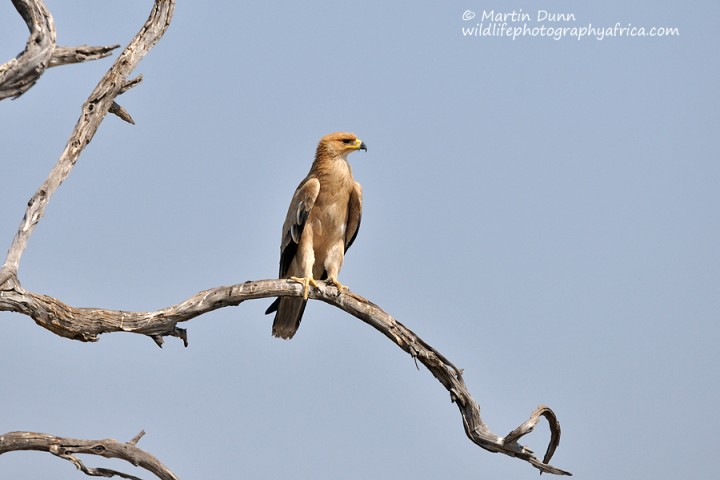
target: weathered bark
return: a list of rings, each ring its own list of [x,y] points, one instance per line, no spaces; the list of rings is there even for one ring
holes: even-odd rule
[[[160,38],[168,27],[174,8],[174,0],[157,0],[147,22],[105,75],[83,106],[81,116],[61,156],[45,182],[30,199],[26,212],[0,271],[0,310],[20,313],[31,317],[39,325],[63,337],[83,341],[96,341],[102,333],[123,332],[147,335],[161,346],[165,336],[179,336],[187,346],[187,332],[176,325],[219,308],[238,305],[245,300],[281,296],[300,296],[304,292],[299,284],[285,280],[260,280],[205,290],[178,304],[153,312],[134,312],[72,307],[52,297],[24,290],[18,280],[19,263],[30,236],[41,218],[52,195],[62,183],[77,161],[83,149],[91,140],[105,115],[110,111],[132,123],[130,116],[115,101],[118,95],[140,82],[140,77],[130,80],[128,76],[146,53]],[[458,406],[468,438],[480,447],[527,461],[542,472],[564,475],[571,474],[548,464],[560,441],[560,425],[552,410],[544,406],[537,407],[528,420],[504,437],[491,432],[481,418],[479,406],[468,391],[459,368],[397,320],[369,301],[349,291],[340,294],[334,286],[322,285],[309,293],[311,298],[320,300],[342,309],[376,329],[426,367],[450,393],[451,401]],[[0,454],[5,445],[20,445],[22,441],[70,460],[86,473],[91,474],[71,455],[75,453],[120,454],[123,445],[111,440],[91,441],[64,439],[42,434],[16,432],[0,437]],[[551,436],[543,461],[535,457],[530,449],[517,443],[521,437],[532,431],[541,416],[549,421]],[[166,468],[161,475],[148,468],[161,478],[175,478]],[[44,5],[40,2],[15,1],[16,5]],[[41,11],[40,17],[52,28],[52,19]],[[43,57],[41,64],[46,65],[50,57]],[[117,472],[111,474],[134,478]]]
[[[107,458],[121,459],[146,470],[162,480],[177,480],[176,476],[156,458],[135,445],[144,434],[142,431],[128,442],[123,443],[113,439],[93,440],[83,440],[59,437],[42,433],[28,432],[11,432],[0,435],[0,454],[16,451],[26,451],[30,450],[47,452],[72,462],[78,469],[90,476],[110,477],[117,476],[128,479],[141,480],[137,477],[111,469],[86,467],[75,455],[79,454],[98,455]]]
[[[303,285],[282,279],[252,281],[230,286],[222,286],[200,292],[180,303],[154,312],[137,312],[71,307],[49,296],[27,292],[17,284],[6,290],[0,290],[0,310],[19,312],[32,317],[37,324],[63,337],[84,341],[97,341],[100,334],[115,332],[137,333],[151,337],[161,346],[163,336],[181,337],[187,346],[187,332],[176,325],[211,311],[228,306],[236,306],[246,300],[280,296],[302,296]],[[443,355],[420,338],[411,330],[368,300],[349,291],[340,294],[334,286],[321,284],[320,288],[310,290],[310,298],[321,300],[342,309],[376,329],[426,367],[450,393],[451,399],[459,408],[466,434],[470,440],[485,449],[525,460],[543,472],[565,475],[569,473],[548,464],[560,440],[560,425],[551,409],[541,406],[533,412],[530,419],[504,437],[499,436],[489,430],[481,418],[479,405],[470,394],[462,377],[462,371]],[[531,450],[517,442],[520,438],[531,431],[542,415],[550,422],[551,437],[543,462],[536,458]]]
[[[22,95],[34,85],[47,68],[103,58],[109,55],[120,45],[106,46],[96,46],[60,47],[56,46],[56,33],[53,18],[42,0],[13,0],[13,4],[26,23],[30,32],[30,36],[26,44],[25,50],[15,58],[0,66],[0,100],[11,97],[16,98]]]

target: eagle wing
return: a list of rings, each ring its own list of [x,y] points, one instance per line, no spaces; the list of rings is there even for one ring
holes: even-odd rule
[[[297,188],[292,198],[282,230],[281,253],[279,268],[279,278],[286,278],[289,267],[296,255],[299,242],[307,220],[314,205],[320,190],[320,182],[315,176],[308,176]]]
[[[356,238],[359,230],[362,216],[362,190],[361,186],[358,182],[354,182],[354,188],[351,190],[348,205],[348,213],[345,237],[345,253],[348,250]]]
[[[282,230],[281,251],[279,266],[279,278],[287,278],[291,275],[287,272],[297,253],[298,245],[306,223],[320,190],[320,182],[315,176],[309,175],[297,188],[292,198]],[[285,299],[286,303],[295,307],[293,313],[287,316],[301,318],[306,302],[292,299]],[[264,313],[268,314],[278,311],[282,297],[277,297]]]

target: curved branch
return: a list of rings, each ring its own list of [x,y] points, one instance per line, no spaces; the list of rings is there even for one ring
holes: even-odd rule
[[[4,64],[0,65],[0,100],[10,97],[17,98],[31,88],[38,80],[47,68],[73,63],[77,63],[106,57],[120,45],[97,47],[93,47],[84,45],[76,47],[57,47],[55,26],[52,16],[42,0],[13,0],[13,4],[26,23],[30,32],[30,36],[26,44],[25,50],[15,58]]]
[[[462,377],[462,371],[408,328],[367,299],[348,291],[341,293],[332,285],[322,285],[310,291],[310,297],[338,307],[376,329],[416,360],[421,362],[450,393],[451,401],[458,405],[467,437],[479,446],[489,451],[501,453],[527,461],[542,472],[564,475],[571,474],[548,464],[560,440],[560,425],[551,408],[542,406],[535,410],[530,419],[504,437],[499,436],[489,430],[481,418],[479,405],[470,394]],[[0,292],[0,311],[14,311],[32,317],[37,324],[61,336],[82,341],[97,341],[100,334],[115,332],[137,333],[151,337],[161,346],[163,336],[178,336],[187,344],[186,331],[176,325],[214,310],[229,306],[236,306],[246,300],[282,296],[302,296],[303,288],[300,284],[282,279],[250,281],[235,285],[218,287],[199,292],[181,303],[153,312],[137,312],[71,307],[49,296],[27,292],[18,285]],[[551,436],[543,462],[536,458],[531,450],[516,441],[531,431],[542,415],[549,421]]]
[[[13,4],[26,23],[30,32],[30,36],[26,44],[25,50],[15,58],[0,66],[0,99],[11,97],[17,98],[33,86],[48,66],[55,47],[56,35],[54,21],[49,11],[42,0],[13,0]]]
[[[129,442],[123,443],[113,439],[93,440],[83,440],[59,437],[42,433],[28,432],[11,432],[0,435],[0,455],[14,451],[32,450],[49,452],[59,457],[72,462],[78,469],[90,476],[112,477],[117,476],[128,479],[141,480],[137,477],[111,469],[86,467],[75,455],[80,454],[97,455],[107,458],[114,458],[124,460],[153,474],[162,480],[178,480],[176,476],[156,458],[135,445],[144,432],[141,432]]]

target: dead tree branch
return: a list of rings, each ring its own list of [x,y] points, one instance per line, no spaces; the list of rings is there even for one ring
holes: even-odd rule
[[[11,97],[18,98],[35,84],[47,68],[63,65],[99,59],[109,56],[120,45],[106,46],[92,46],[62,47],[56,46],[56,33],[53,19],[43,0],[13,0],[13,4],[26,23],[30,33],[25,49],[15,58],[0,66],[0,100]]]
[[[30,236],[42,216],[51,197],[67,176],[108,112],[117,114],[132,124],[132,118],[114,99],[140,82],[140,78],[128,79],[129,75],[142,58],[161,38],[168,26],[174,9],[174,0],[157,0],[146,23],[104,76],[83,106],[81,115],[60,158],[44,183],[30,199],[26,212],[0,271],[0,310],[20,313],[31,317],[39,325],[62,337],[83,341],[96,341],[102,333],[127,332],[149,336],[160,346],[165,336],[180,337],[187,346],[187,333],[178,324],[219,308],[238,305],[245,300],[283,296],[302,296],[302,285],[284,280],[260,280],[205,290],[178,304],[153,312],[134,312],[72,307],[54,298],[24,290],[18,280],[19,263]],[[544,406],[538,407],[525,422],[504,437],[494,434],[481,419],[479,406],[468,391],[459,368],[401,323],[371,302],[349,291],[340,294],[334,286],[323,285],[311,291],[311,297],[338,307],[373,327],[426,367],[450,393],[451,401],[458,405],[467,437],[481,448],[527,461],[542,472],[564,475],[571,474],[548,463],[560,442],[560,425],[552,410]],[[48,451],[71,461],[88,475],[134,477],[104,469],[87,469],[73,454],[86,453],[125,459],[152,472],[162,479],[176,477],[156,460],[134,447],[140,435],[126,444],[111,440],[92,441],[67,439],[29,432],[13,432],[0,437],[0,452],[24,449]],[[43,45],[32,57],[38,56],[39,73],[24,82],[16,82],[15,97],[28,89],[47,65],[67,63],[82,58],[82,53],[56,54],[53,20],[41,1],[13,0],[28,25],[45,22],[35,42]],[[552,434],[542,462],[518,440],[533,430],[541,416],[548,420]],[[4,87],[8,71],[16,67],[0,67],[0,86]]]
[[[148,51],[159,41],[169,25],[175,6],[175,0],[156,0],[149,17],[141,29],[123,51],[99,83],[83,105],[81,115],[70,137],[62,154],[47,179],[29,201],[25,216],[11,245],[4,264],[0,269],[0,285],[17,281],[17,273],[21,256],[36,225],[41,218],[52,195],[67,177],[78,159],[84,147],[89,144],[106,114],[110,111],[119,115],[127,121],[132,120],[128,113],[115,102],[116,97],[138,83],[138,79],[128,80],[129,76]],[[47,14],[48,24],[52,26],[52,21],[43,4],[39,3]],[[16,1],[20,4],[37,5],[21,0]]]
[[[0,292],[0,311],[14,311],[32,317],[37,324],[61,336],[82,341],[97,341],[100,334],[114,332],[127,332],[149,336],[160,345],[164,336],[177,336],[187,344],[187,332],[176,325],[222,307],[238,305],[246,300],[282,296],[302,296],[303,288],[299,283],[283,280],[259,280],[228,286],[222,286],[200,292],[180,303],[154,312],[137,312],[71,307],[52,297],[25,291],[18,285]],[[310,291],[310,297],[338,307],[373,327],[426,367],[450,393],[451,401],[458,405],[467,437],[482,448],[525,460],[543,472],[565,475],[570,473],[548,464],[560,440],[560,426],[553,411],[545,406],[538,407],[527,421],[504,437],[498,436],[489,429],[481,418],[479,405],[469,393],[462,376],[462,371],[403,324],[366,299],[349,291],[340,294],[333,285],[323,285]],[[542,415],[548,420],[552,434],[543,461],[535,457],[532,451],[517,441],[532,430]]]
[[[71,462],[86,475],[110,478],[116,476],[127,479],[140,480],[138,477],[110,469],[102,468],[89,468],[75,455],[79,454],[98,455],[107,458],[121,459],[146,470],[162,480],[178,480],[176,476],[156,458],[136,446],[137,441],[145,432],[141,432],[129,442],[123,443],[113,439],[93,440],[83,440],[59,437],[42,433],[28,432],[11,432],[0,435],[0,455],[10,452],[31,450],[48,452]]]

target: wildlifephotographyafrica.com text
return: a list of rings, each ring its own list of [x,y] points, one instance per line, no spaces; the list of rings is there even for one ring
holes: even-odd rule
[[[461,28],[462,36],[479,38],[484,37],[493,37],[508,38],[514,40],[524,37],[532,38],[537,37],[558,40],[567,38],[579,40],[588,39],[603,40],[608,38],[665,37],[678,37],[680,33],[678,27],[654,26],[638,26],[631,23],[616,22],[610,25],[595,25],[590,22],[580,22],[574,12],[555,12],[542,9],[528,12],[521,9],[516,9],[509,11],[501,11],[493,9],[480,11],[466,10],[462,13],[463,24]]]

